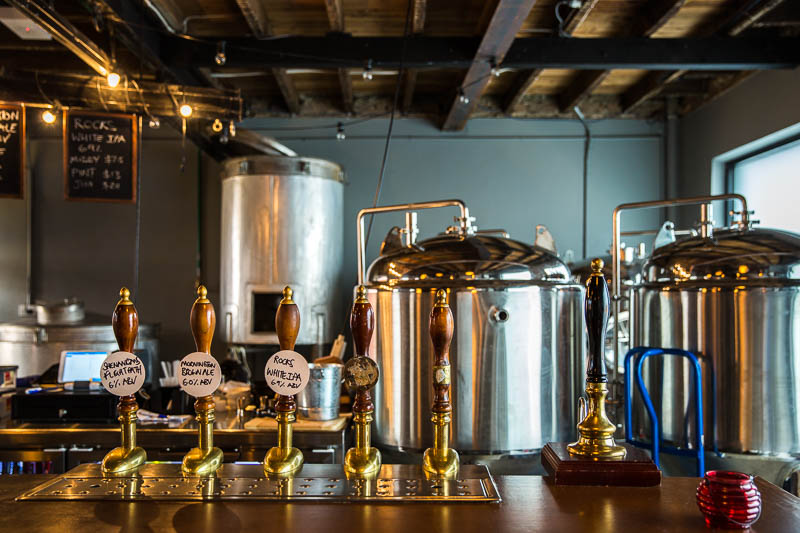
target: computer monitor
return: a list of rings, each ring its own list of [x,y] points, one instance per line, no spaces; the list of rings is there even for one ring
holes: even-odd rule
[[[92,351],[62,351],[60,359],[58,378],[59,383],[65,383],[79,381],[101,382],[100,370],[102,363],[108,355],[108,352]]]

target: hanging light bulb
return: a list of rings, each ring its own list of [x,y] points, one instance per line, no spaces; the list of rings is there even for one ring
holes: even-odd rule
[[[189,118],[192,114],[193,110],[191,106],[187,104],[182,104],[179,109],[179,112],[181,116],[185,118]]]
[[[214,121],[212,124],[212,130],[217,133],[221,132],[223,128],[223,125],[221,121],[217,118],[216,117]]]
[[[214,58],[216,65],[221,66],[225,65],[227,59],[225,50],[226,46],[226,41],[220,41],[217,45],[217,50],[216,54]]]
[[[119,85],[121,78],[119,74],[115,72],[109,72],[107,76],[107,82],[108,86],[112,88],[116,88]]]
[[[230,137],[234,137],[236,134],[236,126],[233,120],[232,119],[229,123],[228,128],[228,132],[230,136]]]
[[[150,117],[149,122],[149,127],[152,129],[158,129],[160,126],[160,121],[158,117],[152,116],[154,117]]]
[[[459,88],[458,93],[458,99],[461,104],[468,104],[470,100],[464,92],[462,88]]]
[[[340,141],[345,140],[346,137],[343,125],[340,121],[337,125],[337,128],[336,139]]]
[[[229,137],[227,133],[223,133],[219,138],[219,142],[222,144],[227,144],[229,140]]]
[[[495,77],[499,77],[500,75],[500,70],[495,59],[491,59],[490,62],[490,69],[491,75]]]
[[[365,68],[362,72],[362,76],[363,80],[368,81],[372,80],[373,78],[372,65],[372,61],[371,59],[367,61],[367,64]]]
[[[51,110],[47,109],[42,113],[41,117],[43,121],[47,124],[52,124],[56,121],[56,117],[55,113]]]

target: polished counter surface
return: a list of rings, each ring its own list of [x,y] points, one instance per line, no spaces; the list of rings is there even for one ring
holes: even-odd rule
[[[301,503],[232,501],[228,502],[113,502],[109,501],[51,502],[16,502],[16,497],[53,477],[42,475],[0,476],[0,531],[81,531],[89,527],[95,533],[106,531],[161,531],[230,533],[257,531],[294,532],[340,531],[348,533],[437,532],[510,531],[585,532],[708,532],[695,502],[696,478],[665,478],[661,486],[649,488],[554,486],[539,476],[512,476],[495,478],[503,501],[499,503]],[[763,480],[756,479],[763,498],[763,513],[752,529],[753,533],[800,531],[800,500]]]

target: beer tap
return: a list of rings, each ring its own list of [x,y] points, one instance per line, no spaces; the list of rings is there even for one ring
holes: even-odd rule
[[[433,447],[426,450],[423,457],[423,469],[427,478],[456,479],[459,468],[459,457],[457,452],[449,447],[449,437],[452,408],[450,401],[450,373],[449,350],[454,330],[453,316],[447,301],[447,291],[440,289],[436,292],[434,305],[431,311],[429,329],[434,351],[433,372],[433,383],[434,397],[431,420],[434,426],[434,440]]]
[[[110,451],[103,459],[101,466],[102,471],[107,474],[117,474],[136,469],[146,462],[146,453],[144,449],[136,445],[136,426],[138,407],[134,392],[120,397],[118,404],[119,421],[121,426],[121,446]],[[138,333],[138,314],[130,298],[130,291],[124,287],[120,291],[120,299],[117,304],[112,315],[112,328],[120,351],[132,354],[136,337]]]
[[[278,426],[278,446],[270,449],[263,460],[264,470],[268,475],[283,476],[290,476],[299,470],[303,464],[303,456],[300,450],[292,446],[292,425],[296,420],[296,405],[294,395],[276,394],[277,400],[275,407]],[[281,351],[294,349],[300,326],[300,313],[296,304],[293,300],[293,290],[288,286],[283,289],[283,296],[276,313],[275,323]]]
[[[607,416],[605,402],[608,391],[604,353],[605,349],[605,336],[609,313],[609,290],[602,271],[604,265],[602,259],[596,258],[591,261],[592,272],[586,283],[586,290],[584,313],[588,339],[589,357],[586,379],[586,395],[588,399],[587,413],[578,426],[579,440],[567,446],[569,453],[574,455],[595,458],[623,459],[626,454],[626,448],[615,444],[613,436],[616,428]]]
[[[357,391],[353,407],[353,420],[355,428],[355,446],[347,451],[344,462],[344,470],[348,479],[371,479],[377,476],[381,467],[381,455],[378,449],[370,446],[370,430],[373,419],[374,407],[370,391],[375,385],[379,377],[379,372],[376,362],[367,355],[374,328],[374,313],[371,305],[366,297],[366,288],[359,285],[351,313],[350,325],[353,336],[355,356],[346,362],[344,370],[345,382],[348,387]]]
[[[213,445],[213,429],[215,418],[215,410],[213,393],[219,383],[219,366],[210,355],[210,349],[216,323],[215,313],[213,305],[207,297],[207,289],[202,285],[197,288],[197,297],[191,309],[190,316],[190,326],[197,350],[196,354],[190,354],[185,360],[195,355],[199,355],[215,365],[214,370],[218,374],[211,377],[211,383],[215,381],[216,385],[212,385],[210,392],[197,397],[194,405],[198,427],[198,447],[193,448],[184,456],[182,464],[182,471],[188,475],[206,476],[214,474],[223,462],[223,451]]]

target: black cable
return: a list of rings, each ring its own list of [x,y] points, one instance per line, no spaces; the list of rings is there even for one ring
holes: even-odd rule
[[[582,258],[586,258],[587,254],[587,214],[588,200],[587,196],[588,188],[588,167],[589,153],[591,141],[591,132],[583,114],[577,105],[573,110],[584,127],[585,133],[585,138],[583,160],[583,176],[582,209]]]
[[[139,123],[138,134],[137,168],[136,185],[135,223],[134,261],[133,292],[132,294],[138,297],[138,293],[140,281],[140,238],[141,216],[141,167],[142,125],[142,118],[139,114],[138,119]]]
[[[409,29],[413,3],[412,0],[409,0],[407,10],[404,29],[403,44],[399,64],[398,75],[390,118],[382,160],[372,207],[375,208],[379,200],[388,156],[394,121],[398,104],[404,69],[404,61],[409,33]],[[365,239],[364,248],[366,249],[368,245],[374,218],[374,214],[371,214]]]

